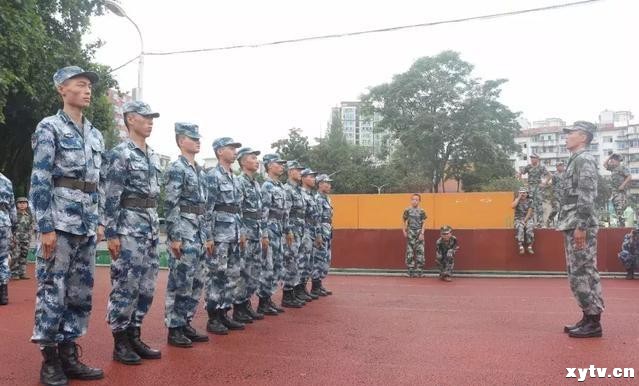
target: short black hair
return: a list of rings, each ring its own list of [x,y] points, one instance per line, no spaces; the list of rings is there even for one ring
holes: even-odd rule
[[[420,203],[421,201],[421,195],[417,193],[413,193],[411,196],[411,198],[416,196],[417,198],[418,196]]]

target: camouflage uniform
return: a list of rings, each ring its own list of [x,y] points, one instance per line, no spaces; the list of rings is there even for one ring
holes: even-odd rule
[[[242,261],[239,244],[241,220],[241,210],[242,196],[237,178],[231,171],[227,172],[222,166],[218,166],[208,171],[206,177],[208,189],[207,208],[207,218],[215,245],[215,252],[213,258],[208,259],[207,298],[207,310],[222,309],[229,309],[233,304],[238,296],[236,289],[241,279],[240,273]]]
[[[548,217],[547,221],[547,225],[549,227],[555,223],[555,220],[560,208],[561,190],[561,181],[566,171],[562,172],[555,172],[552,177],[551,184],[552,182],[552,200],[551,204],[552,210]]]
[[[147,146],[146,153],[131,140],[127,139],[111,150],[108,155],[108,172],[105,182],[105,209],[104,214],[105,236],[108,240],[119,239],[121,246],[119,257],[111,263],[110,271],[112,288],[107,309],[107,319],[112,331],[124,331],[131,326],[139,328],[152,303],[159,266],[158,244],[159,240],[159,222],[157,210],[157,202],[160,196],[161,172],[159,158],[153,150]]]
[[[15,230],[18,223],[17,214],[12,184],[10,180],[0,173],[0,285],[7,285],[10,277],[9,261],[10,245],[12,238],[12,232]]]
[[[455,236],[451,236],[449,240],[445,240],[440,237],[436,242],[436,259],[440,272],[440,277],[447,276],[451,276],[454,265],[454,258],[456,251],[458,248],[458,242]]]
[[[318,208],[320,221],[320,233],[323,242],[322,246],[314,249],[314,253],[312,271],[312,280],[323,279],[328,275],[331,259],[332,229],[332,223],[333,209],[331,203],[330,196],[317,192],[315,196]]]
[[[278,282],[283,281],[286,273],[284,266],[284,241],[286,224],[288,223],[288,215],[286,193],[282,183],[267,176],[261,188],[262,206],[262,221],[265,223],[269,241],[269,245],[265,258],[262,262],[258,295],[261,298],[268,298],[274,294],[277,288]]]
[[[534,241],[534,232],[535,226],[532,216],[525,222],[525,218],[528,212],[529,208],[534,208],[535,199],[529,197],[525,200],[520,200],[515,209],[514,219],[515,237],[519,244],[526,244],[532,245]]]
[[[290,180],[283,186],[286,193],[287,210],[289,213],[289,220],[286,226],[284,234],[293,233],[293,241],[290,246],[285,244],[284,251],[284,263],[285,267],[284,288],[286,290],[291,289],[299,283],[300,277],[299,267],[301,251],[300,250],[305,231],[306,203],[302,194],[302,187],[297,183]],[[290,170],[290,162],[288,167]]]
[[[539,227],[543,226],[543,222],[544,218],[543,213],[544,191],[540,185],[542,180],[548,173],[546,167],[540,163],[536,167],[531,164],[526,165],[522,170],[522,174],[527,174],[528,178],[529,193],[529,197],[532,198],[533,208],[533,219],[535,226]]]
[[[57,240],[51,259],[45,260],[42,256],[42,247],[39,237],[36,250],[36,270],[38,282],[35,312],[35,324],[31,340],[46,346],[61,342],[71,342],[86,333],[92,304],[99,194],[97,188],[104,149],[102,134],[85,118],[82,127],[73,122],[61,109],[56,115],[45,118],[39,123],[32,137],[34,157],[31,179],[30,201],[32,205],[38,234],[56,231]]]
[[[598,226],[594,208],[594,203],[597,192],[598,173],[595,160],[586,150],[582,149],[572,154],[568,163],[562,184],[562,197],[557,229],[563,231],[568,275],[571,289],[579,305],[586,315],[599,315],[604,309],[599,273],[597,269],[597,234]],[[586,248],[581,250],[575,250],[574,245],[575,241],[573,233],[575,229],[586,230]]]
[[[261,238],[268,237],[266,226],[266,221],[263,217],[262,210],[262,196],[260,187],[255,178],[244,173],[238,177],[243,199],[242,204],[242,223],[241,234],[246,238],[246,245],[243,252],[242,282],[245,284],[244,288],[238,288],[239,295],[238,300],[242,302],[249,300],[252,295],[258,290],[263,261],[263,254]]]
[[[207,200],[206,174],[198,164],[191,165],[187,159],[182,155],[168,166],[165,179],[165,207],[167,230],[167,243],[178,241],[182,242],[182,255],[178,260],[169,247],[169,275],[167,284],[165,308],[165,323],[167,327],[172,328],[183,327],[190,323],[195,314],[207,275],[207,263],[205,245],[208,240],[212,240],[208,224],[205,220],[205,207]],[[193,137],[200,134],[188,134]]]
[[[625,235],[622,245],[622,249],[618,256],[625,269],[633,273],[639,262],[639,237],[633,237],[633,233],[639,232],[639,229]]]
[[[416,208],[410,207],[404,210],[402,218],[404,222],[408,221],[407,228],[407,240],[405,261],[409,271],[410,272],[416,269],[420,271],[423,269],[425,263],[424,248],[424,240],[420,240],[420,236],[423,224],[427,217],[425,211],[419,207]]]
[[[610,169],[611,175],[611,201],[612,201],[616,216],[618,220],[619,227],[624,227],[625,223],[624,212],[627,206],[627,195],[625,189],[619,189],[620,186],[630,174],[628,168],[620,164],[611,170]]]
[[[33,217],[29,211],[29,208],[23,212],[18,211],[17,216],[17,226],[14,233],[15,243],[12,253],[11,272],[12,278],[26,278],[26,273],[27,259],[30,247],[33,229]]]
[[[318,204],[316,200],[315,193],[310,189],[303,187],[301,189],[303,199],[306,207],[305,212],[305,224],[304,231],[297,260],[297,266],[301,284],[305,284],[308,279],[311,275],[313,267],[313,251],[315,248],[315,240],[321,236],[320,219],[320,214]]]

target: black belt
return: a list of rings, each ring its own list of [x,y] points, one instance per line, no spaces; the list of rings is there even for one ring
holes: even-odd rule
[[[153,198],[144,198],[132,197],[128,197],[121,200],[121,206],[125,208],[157,208],[157,200]]]
[[[179,210],[183,213],[189,213],[198,215],[202,215],[206,212],[205,211],[204,205],[181,205]]]
[[[260,212],[243,212],[243,216],[244,218],[257,220],[261,219],[262,215]]]
[[[305,219],[305,211],[301,209],[291,209],[289,216],[301,219]]]
[[[233,214],[237,214],[240,213],[240,207],[236,205],[219,204],[215,204],[214,211],[220,211],[229,213]]]
[[[284,213],[280,211],[276,211],[270,210],[269,213],[269,219],[273,219],[277,220],[282,221],[284,217]]]
[[[66,177],[57,177],[54,181],[54,187],[63,187],[82,191],[85,193],[95,193],[97,190],[97,183],[88,182],[79,179]]]

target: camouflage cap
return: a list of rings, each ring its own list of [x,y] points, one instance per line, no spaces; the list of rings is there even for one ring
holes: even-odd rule
[[[286,167],[288,170],[299,169],[306,169],[296,160],[290,160],[286,162]]]
[[[28,197],[18,197],[16,201],[16,203],[24,202],[28,203],[29,202],[27,198]]]
[[[277,154],[272,153],[268,154],[263,155],[263,163],[265,166],[271,163],[275,163],[284,164],[286,163],[286,161],[280,158],[281,157]]]
[[[565,162],[561,160],[557,162],[556,165],[557,166],[565,166]]]
[[[77,66],[68,66],[58,69],[53,76],[53,82],[56,87],[62,84],[67,80],[75,77],[84,76],[90,80],[93,85],[99,82],[99,77],[97,73],[90,71],[86,71],[81,68]]]
[[[529,191],[527,187],[520,187],[518,191],[520,193],[528,193]]]
[[[302,170],[301,175],[302,177],[309,176],[314,176],[318,174],[318,173],[309,168],[306,168]]]
[[[237,153],[237,158],[238,160],[242,158],[242,157],[246,155],[253,154],[257,156],[261,154],[261,152],[257,150],[253,150],[252,148],[248,147],[244,147],[240,149],[239,149]]]
[[[242,146],[240,142],[235,142],[232,138],[228,137],[222,137],[215,139],[213,142],[213,150],[216,151],[221,148],[229,146],[230,147],[239,148]]]
[[[333,181],[327,174],[318,174],[316,178],[316,183],[325,182],[329,183]]]
[[[148,117],[157,118],[161,115],[158,113],[153,111],[148,104],[138,100],[139,101],[134,101],[126,102],[123,106],[123,114],[130,113],[136,113],[143,116]]]
[[[590,122],[586,121],[575,121],[572,126],[566,127],[563,130],[564,133],[568,133],[573,131],[580,130],[590,134],[592,136],[593,136],[595,131],[596,131],[596,125]]]
[[[175,135],[184,135],[190,138],[195,139],[200,139],[201,137],[199,133],[199,128],[197,124],[185,122],[175,122]]]
[[[442,235],[445,234],[450,234],[452,231],[452,227],[448,226],[450,225],[445,225],[440,228],[440,232]]]
[[[610,155],[610,158],[616,160],[620,162],[623,161],[623,156],[617,153],[614,153]]]

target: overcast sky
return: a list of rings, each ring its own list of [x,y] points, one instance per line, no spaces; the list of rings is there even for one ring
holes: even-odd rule
[[[390,81],[393,75],[406,71],[418,57],[435,55],[444,50],[459,51],[463,59],[475,65],[475,75],[484,79],[505,78],[510,81],[503,86],[502,102],[531,121],[556,116],[570,122],[579,119],[595,120],[603,109],[630,110],[639,116],[639,77],[636,40],[639,2],[635,0],[608,0],[590,5],[512,17],[270,47],[168,56],[145,56],[144,100],[161,113],[149,142],[156,150],[173,158],[178,154],[173,138],[174,121],[190,121],[199,124],[204,137],[202,157],[212,156],[211,141],[218,136],[230,136],[246,145],[267,151],[274,140],[286,137],[289,128],[300,127],[311,139],[320,136],[325,130],[332,106],[357,98],[369,87]],[[371,29],[465,17],[570,2],[557,0],[487,0],[301,1],[297,0],[245,1],[182,0],[178,1],[122,0],[121,5],[142,30],[146,52],[205,48]],[[88,41],[100,38],[106,43],[97,53],[98,61],[115,68],[140,52],[139,40],[135,28],[125,19],[109,13],[92,19],[93,27]],[[137,85],[137,61],[113,73],[124,91]]]

